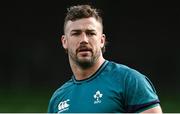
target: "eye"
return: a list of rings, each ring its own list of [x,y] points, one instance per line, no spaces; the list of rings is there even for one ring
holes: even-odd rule
[[[80,35],[80,32],[74,32],[70,35],[72,36],[76,36]]]
[[[89,36],[93,36],[97,34],[93,32],[87,32],[86,34]]]

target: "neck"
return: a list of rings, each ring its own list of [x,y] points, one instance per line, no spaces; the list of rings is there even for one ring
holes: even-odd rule
[[[72,61],[73,60],[70,60],[70,64],[72,71],[75,76],[76,80],[81,80],[86,79],[90,77],[100,68],[103,63],[104,63],[105,59],[101,56],[102,57],[99,57],[97,61],[90,67],[86,69],[83,69]]]

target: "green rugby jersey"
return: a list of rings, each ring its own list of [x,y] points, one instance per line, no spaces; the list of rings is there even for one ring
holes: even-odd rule
[[[48,112],[51,113],[94,113],[112,113],[139,112],[153,107],[159,104],[159,100],[155,90],[152,84],[148,78],[135,70],[128,67],[124,65],[119,64],[106,60],[96,73],[88,79],[77,81],[73,75],[71,79],[58,89],[54,93],[49,103]]]

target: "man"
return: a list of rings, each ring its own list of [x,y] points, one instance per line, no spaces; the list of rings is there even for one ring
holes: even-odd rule
[[[105,50],[106,39],[103,33],[103,28],[102,19],[99,15],[99,12],[95,9],[88,5],[78,5],[69,8],[67,15],[65,19],[64,28],[64,36],[63,34],[61,40],[64,48],[68,54],[69,61],[73,74],[72,78],[56,91],[53,95],[49,103],[48,112],[53,113],[105,113],[125,113],[127,112],[162,113],[158,97],[152,84],[148,78],[137,71],[126,66],[113,62],[103,59],[103,53]]]

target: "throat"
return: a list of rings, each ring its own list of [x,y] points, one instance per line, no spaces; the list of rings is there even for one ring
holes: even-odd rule
[[[82,68],[76,66],[76,69],[74,66],[74,69],[72,69],[75,76],[75,79],[78,80],[83,80],[91,77],[98,71],[105,61],[104,59],[103,61],[102,61],[99,63],[94,64],[90,67],[86,69],[82,69]]]
[[[92,68],[94,67],[89,67],[91,68],[83,69],[78,69],[79,71],[78,70],[75,74],[74,72],[75,76],[75,79],[78,80],[84,80],[91,77],[92,75],[93,77],[93,75],[96,71],[96,70]]]
[[[78,80],[83,80],[89,78],[95,74],[98,69],[102,66],[105,61],[106,60],[102,57],[99,58],[95,61],[91,63],[93,64],[88,64],[90,63],[86,64],[84,63],[82,68],[82,63],[81,66],[71,59],[70,60],[70,65],[73,73],[77,81]]]

